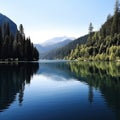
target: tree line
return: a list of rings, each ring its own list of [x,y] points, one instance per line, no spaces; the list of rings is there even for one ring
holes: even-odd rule
[[[65,59],[70,59],[87,60],[105,60],[109,61],[114,60],[120,60],[120,13],[119,2],[120,1],[116,0],[115,8],[113,16],[109,15],[108,16],[106,22],[102,25],[100,30],[96,32],[93,32],[93,27],[92,23],[90,23],[89,28],[89,36],[87,41],[86,44],[82,45],[77,45],[75,49],[71,50],[71,52],[67,57],[66,55]]]
[[[22,61],[31,61],[38,60],[39,58],[39,54],[37,50],[33,45],[33,43],[32,43],[30,38],[28,37],[27,39],[25,36],[24,29],[22,24],[20,24],[19,29],[15,35],[13,35],[10,29],[10,27],[9,23],[5,22],[7,23],[4,23],[4,24],[0,26],[0,60],[2,61],[6,60],[7,61],[15,61],[13,60]]]

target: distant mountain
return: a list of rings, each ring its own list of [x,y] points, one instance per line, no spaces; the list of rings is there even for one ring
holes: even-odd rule
[[[49,46],[59,43],[64,42],[66,40],[74,40],[75,38],[70,37],[72,38],[64,36],[62,37],[56,37],[46,41],[47,42],[45,42],[40,45],[45,46]]]
[[[68,38],[66,39],[63,39],[63,38],[63,37],[61,37],[59,37],[59,40],[57,39],[59,41],[55,42],[54,41],[52,42],[52,40],[57,40],[55,38],[48,41],[50,41],[53,43],[49,44],[44,45],[46,44],[43,45],[42,43],[42,45],[38,44],[34,44],[35,48],[36,47],[40,54],[40,58],[44,58],[42,57],[47,56],[45,55],[49,53],[47,52],[54,50],[52,51],[56,51],[56,49],[63,47],[73,41],[73,38],[72,40],[70,39],[68,39],[69,38],[65,37],[64,38],[66,38]],[[57,36],[57,38],[58,38],[58,37]],[[61,38],[61,39],[60,40],[60,38]],[[60,43],[60,41],[61,41],[61,42]],[[46,43],[47,43],[47,42],[46,41]],[[48,43],[49,43],[50,42],[48,42]]]
[[[44,52],[47,52],[51,50],[60,48],[66,45],[71,42],[73,41],[69,39],[67,39],[63,41],[58,43],[53,44],[46,46],[44,46]]]
[[[0,26],[1,26],[5,23],[9,23],[10,29],[13,35],[15,35],[17,31],[17,26],[11,19],[4,15],[0,13]]]
[[[41,53],[42,53],[46,51],[45,49],[46,48],[39,44],[34,44],[35,48],[36,47],[40,54]]]
[[[64,46],[57,49],[54,49],[50,51],[45,54],[44,55],[43,57],[42,55],[42,59],[62,59],[66,56],[70,54],[71,50],[76,48],[77,45],[85,44],[86,43],[88,38],[88,34],[86,35],[81,37],[65,45]]]

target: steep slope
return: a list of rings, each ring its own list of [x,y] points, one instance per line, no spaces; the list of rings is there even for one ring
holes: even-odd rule
[[[0,26],[3,26],[4,23],[9,23],[10,29],[13,35],[15,35],[17,31],[17,26],[11,19],[4,15],[0,13]]]
[[[96,32],[91,36],[91,34],[90,34],[88,39],[85,45],[81,45],[76,47],[76,48],[72,50],[70,54],[66,56],[66,59],[75,60],[73,59],[83,60],[87,60],[108,61],[120,61],[120,9],[118,4],[118,8],[116,8],[113,16],[109,16],[103,25],[102,25],[100,30]]]
[[[39,59],[39,54],[37,50],[33,45],[33,44],[30,39],[25,37],[25,33],[23,32],[24,28],[22,24],[21,23],[18,31],[17,28],[17,27],[15,23],[13,22],[7,17],[1,14],[0,15],[0,61],[35,61]]]

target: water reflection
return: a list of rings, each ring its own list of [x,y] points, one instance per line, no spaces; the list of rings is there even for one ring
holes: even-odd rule
[[[36,73],[39,67],[39,64],[37,63],[20,63],[16,64],[0,64],[0,112],[3,111],[8,108],[8,107],[16,98],[18,96],[19,105],[22,105],[23,98],[24,94],[24,90],[25,84],[30,84],[31,77],[32,77],[34,73]]]
[[[15,65],[7,64],[8,65],[2,64],[0,66],[0,111],[3,111],[8,108],[8,106],[12,104],[16,98],[20,105],[24,106],[21,111],[16,109],[22,114],[20,119],[23,119],[22,116],[29,113],[30,109],[33,109],[30,115],[25,117],[31,120],[36,115],[36,119],[40,119],[44,118],[44,120],[60,120],[65,118],[65,120],[69,119],[69,120],[85,118],[90,119],[112,119],[116,117],[117,120],[120,120],[120,63],[106,62],[57,62],[53,63],[20,63]],[[31,84],[31,88],[27,91],[25,91],[25,84]],[[23,100],[29,102],[22,105]],[[99,98],[94,97],[98,94]],[[31,80],[31,76],[33,76],[32,83]],[[8,112],[7,116],[12,114]],[[34,74],[38,74],[35,77]],[[99,109],[100,111],[95,111]],[[108,109],[111,111],[106,111]],[[102,118],[98,117],[101,116]],[[26,94],[26,99],[25,97]]]
[[[115,110],[119,111],[120,113],[120,63],[104,62],[103,63],[99,62],[95,63],[89,62],[84,63],[78,62],[80,63],[72,63],[70,64],[71,72],[73,72],[75,76],[79,79],[79,76],[84,78],[86,79],[80,79],[80,81],[86,82],[89,86],[89,99],[91,103],[92,101],[93,94],[92,91],[92,87],[93,87],[100,90],[102,94],[105,98],[105,99],[110,107],[111,107]]]
[[[73,78],[88,85],[89,90],[88,93],[88,100],[90,104],[92,104],[94,100],[94,95],[93,88],[96,88],[94,89],[99,90],[107,105],[116,115],[117,119],[120,119],[120,63],[118,62],[68,62],[67,64],[65,63],[57,63],[41,64],[41,72],[39,73],[50,76],[54,77],[53,76],[53,75],[60,76],[66,80],[68,80],[71,78]],[[51,69],[52,67],[52,71]]]
[[[40,67],[38,71],[37,70],[37,74],[40,74],[51,77],[51,78],[60,77],[61,79],[60,80],[64,80],[62,79],[67,80],[73,78],[72,72],[71,72],[70,68],[70,64],[65,62],[61,63],[62,62],[55,63],[57,62],[53,63],[43,63],[39,65]],[[55,80],[59,80],[60,79],[53,79]]]

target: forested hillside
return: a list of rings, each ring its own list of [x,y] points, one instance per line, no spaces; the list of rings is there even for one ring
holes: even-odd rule
[[[32,44],[30,38],[25,38],[24,29],[21,23],[21,26],[20,24],[19,31],[18,30],[16,34],[15,33],[14,35],[10,28],[10,26],[8,22],[6,22],[0,26],[0,61],[11,61],[15,60],[20,61],[28,61],[37,60],[39,59],[39,55],[37,49],[33,46],[33,42]]]
[[[0,13],[0,26],[3,26],[5,22],[6,23],[9,23],[10,30],[13,35],[15,35],[17,32],[17,26],[11,19],[4,15]]]
[[[110,14],[107,18],[106,22],[101,26],[101,29],[93,34],[92,30],[93,30],[92,22],[89,27],[89,36],[87,40],[86,44],[82,45],[77,45],[75,49],[71,50],[71,53],[64,58],[68,59],[89,60],[120,60],[120,11],[119,4],[118,0],[116,0],[115,8],[113,17]]]

